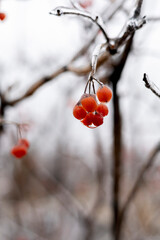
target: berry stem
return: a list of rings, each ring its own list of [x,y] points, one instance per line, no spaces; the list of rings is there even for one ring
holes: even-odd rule
[[[94,77],[92,78],[96,81],[102,86],[105,85],[103,83]]]
[[[93,80],[92,79],[92,83],[93,93],[96,94],[95,88]]]
[[[85,87],[84,91],[84,95],[86,93],[88,85],[90,80],[88,80]]]
[[[91,80],[89,80],[89,94],[91,94]]]

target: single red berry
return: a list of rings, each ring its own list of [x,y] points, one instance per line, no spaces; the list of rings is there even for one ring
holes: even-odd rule
[[[86,115],[86,116],[81,122],[86,126],[88,126],[92,124],[93,122],[94,114],[90,112]]]
[[[18,144],[19,145],[23,145],[27,147],[28,149],[30,145],[28,140],[26,139],[19,139]]]
[[[95,114],[93,119],[93,123],[95,126],[99,126],[103,124],[103,116],[101,114],[97,113],[98,114]]]
[[[27,147],[24,145],[18,145],[14,146],[11,150],[11,154],[15,157],[17,158],[21,158],[27,154]]]
[[[112,96],[112,91],[110,90],[111,89],[105,86],[101,86],[97,91],[97,96],[100,102],[109,102],[111,100]]]
[[[84,1],[80,1],[79,4],[81,7],[86,9],[87,8],[91,6],[92,4],[92,0],[86,0]]]
[[[103,117],[108,115],[109,110],[108,109],[108,108],[105,104],[101,103],[97,106],[96,112],[100,113]]]
[[[97,103],[94,97],[90,95],[91,96],[89,96],[82,98],[81,103],[85,110],[89,112],[94,112],[95,111],[97,107]]]
[[[86,115],[87,114],[85,110],[82,106],[76,105],[75,106],[73,109],[73,113],[74,117],[78,119],[79,120],[83,119]]]
[[[2,21],[6,18],[6,14],[2,12],[0,12],[0,20]]]

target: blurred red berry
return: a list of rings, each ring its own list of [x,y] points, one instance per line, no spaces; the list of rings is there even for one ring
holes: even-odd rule
[[[90,113],[87,114],[85,118],[81,121],[85,126],[89,126],[90,125],[93,123],[94,114],[90,112]]]
[[[99,126],[103,124],[103,116],[100,114],[98,113],[94,115],[93,120],[93,124],[98,127]]]
[[[78,119],[79,120],[83,119],[86,115],[87,114],[84,108],[81,106],[76,105],[73,109],[73,113],[74,117]]]
[[[0,12],[0,20],[2,21],[6,18],[6,14],[2,12]]]
[[[30,145],[28,140],[26,139],[19,139],[18,144],[19,145],[23,145],[27,147],[28,149]]]
[[[82,98],[81,103],[85,110],[89,112],[94,112],[95,111],[97,107],[97,103],[94,97],[90,95],[89,96]]]
[[[21,158],[27,154],[27,147],[24,145],[18,145],[14,146],[11,150],[11,154],[15,157],[17,158]]]
[[[109,102],[111,100],[112,96],[112,91],[110,90],[111,89],[105,86],[101,86],[97,91],[97,96],[100,102]]]
[[[108,115],[108,111],[109,112],[108,108],[105,104],[101,103],[97,106],[97,107],[96,111],[102,115],[103,117]]]
[[[80,6],[85,9],[91,6],[92,4],[92,0],[85,0],[83,1],[81,0],[79,3]]]

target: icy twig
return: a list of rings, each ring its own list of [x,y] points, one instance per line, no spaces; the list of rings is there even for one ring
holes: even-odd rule
[[[50,14],[57,16],[66,15],[75,15],[84,17],[89,19],[93,22],[99,27],[103,34],[107,42],[109,42],[109,38],[106,32],[105,27],[105,26],[101,17],[97,15],[91,14],[88,12],[87,12],[80,10],[72,8],[65,7],[61,6],[63,7],[58,7],[54,9],[51,12],[50,10]]]
[[[100,54],[101,49],[106,46],[106,43],[102,43],[104,44],[98,44],[95,48],[92,55],[91,68],[92,68],[91,73],[91,77],[93,78],[95,74],[97,65],[98,58]]]
[[[153,81],[152,83],[149,79],[147,74],[145,73],[144,72],[143,80],[145,83],[145,87],[150,89],[154,94],[160,98],[160,90],[154,83]]]

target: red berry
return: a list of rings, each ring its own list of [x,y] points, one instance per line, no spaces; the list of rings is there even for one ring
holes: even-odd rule
[[[96,111],[102,115],[103,117],[108,115],[108,111],[109,112],[108,108],[105,104],[101,103],[97,106],[97,107]]]
[[[92,0],[86,0],[84,1],[80,1],[80,3],[79,3],[82,8],[87,8],[91,6],[92,4]]]
[[[101,86],[97,91],[97,96],[100,102],[109,102],[111,100],[112,96],[112,91],[110,90],[111,89],[105,86]]]
[[[74,117],[78,119],[79,120],[83,119],[86,115],[87,114],[85,110],[82,106],[76,105],[75,106],[73,109],[73,113]]]
[[[18,145],[14,146],[11,150],[11,154],[15,157],[17,158],[21,158],[27,154],[27,147],[24,145]]]
[[[19,138],[18,145],[23,145],[27,147],[28,149],[30,145],[27,139],[20,139]]]
[[[90,112],[90,113],[87,114],[85,118],[81,121],[85,126],[89,126],[90,125],[93,123],[94,114]]]
[[[98,114],[95,114],[93,119],[93,123],[95,126],[99,126],[103,124],[103,116],[101,114],[97,113]]]
[[[2,12],[0,12],[0,20],[2,21],[6,18],[6,14]]]
[[[94,97],[92,96],[88,96],[83,98],[82,97],[81,103],[85,110],[89,112],[94,112],[95,111],[97,107],[97,103]]]

